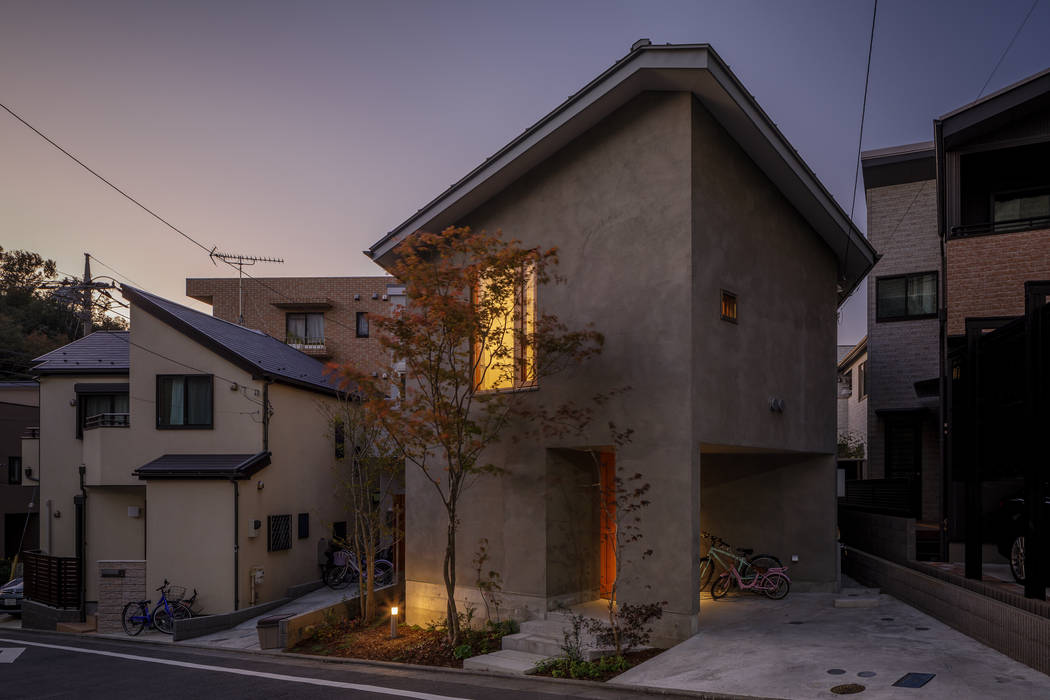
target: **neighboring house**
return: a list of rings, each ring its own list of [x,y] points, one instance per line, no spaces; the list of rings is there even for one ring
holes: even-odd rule
[[[933,120],[934,141],[865,152],[862,157],[867,198],[869,238],[882,256],[869,279],[869,466],[871,478],[910,478],[915,487],[916,516],[931,523],[948,522],[947,541],[961,540],[965,502],[961,476],[950,469],[954,419],[945,387],[960,380],[968,326],[978,333],[1024,314],[1027,303],[1050,293],[1050,88],[1049,69]],[[984,508],[992,507],[1018,485],[1019,464],[1002,464],[984,474]],[[941,556],[949,554],[944,541]]]
[[[371,327],[370,316],[389,314],[393,306],[403,302],[403,287],[391,276],[360,277],[246,278],[190,278],[186,280],[186,296],[213,306],[213,316],[236,323],[243,314],[242,325],[260,330],[322,361],[357,365],[365,371],[374,371],[383,365],[383,351]]]
[[[867,441],[867,337],[854,346],[846,346],[846,352],[839,358],[838,369],[837,395],[838,403],[838,464],[842,480],[864,479]],[[840,496],[844,493],[840,483]]]
[[[126,285],[122,291],[130,305],[131,331],[99,331],[38,358],[34,370],[40,379],[40,498],[50,509],[41,534],[41,546],[49,555],[72,557],[82,548],[88,609],[98,600],[100,560],[147,560],[146,589],[150,595],[166,579],[198,590],[204,610],[220,613],[283,597],[291,586],[318,580],[318,540],[328,536],[334,522],[345,520],[338,498],[335,449],[324,408],[338,402],[322,363],[263,333],[234,325]],[[77,528],[79,502],[85,503],[83,532]]]
[[[418,230],[439,231],[451,223],[504,232],[530,246],[557,247],[564,284],[540,287],[535,304],[575,328],[591,323],[606,336],[603,354],[570,373],[544,379],[528,400],[554,403],[629,384],[631,392],[605,406],[588,433],[575,441],[506,443],[494,447],[490,456],[507,474],[479,479],[459,508],[460,598],[478,600],[468,556],[482,536],[489,540],[490,567],[502,574],[504,603],[515,617],[543,616],[559,604],[597,599],[611,575],[601,554],[610,534],[598,528],[599,498],[609,488],[587,451],[600,450],[602,463],[641,473],[652,489],[640,523],[653,556],[626,566],[617,585],[621,601],[666,601],[656,637],[665,643],[693,635],[699,627],[698,565],[702,527],[737,544],[776,553],[789,563],[794,590],[834,590],[838,581],[838,552],[835,540],[836,406],[830,387],[835,378],[836,307],[873,264],[874,250],[718,55],[708,45],[652,46],[640,41],[629,54],[378,242],[367,253],[382,266],[395,259],[398,243]],[[423,623],[445,614],[441,572],[445,513],[431,486],[412,467],[407,470],[407,619]],[[607,418],[634,430],[632,442],[618,449],[608,447]]]
[[[0,558],[12,558],[21,551],[37,548],[39,536],[39,515],[34,478],[25,474],[25,467],[33,464],[32,455],[27,465],[23,460],[22,449],[22,439],[32,435],[39,424],[39,398],[37,381],[10,381],[0,383],[0,469],[4,470],[0,480],[0,548]]]

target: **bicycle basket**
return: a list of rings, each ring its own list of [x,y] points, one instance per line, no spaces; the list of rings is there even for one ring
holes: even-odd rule
[[[348,552],[344,550],[340,550],[333,553],[333,566],[346,566],[347,562]]]
[[[186,589],[184,586],[174,585],[169,585],[165,592],[166,596],[169,601],[177,601],[183,599],[186,593]]]

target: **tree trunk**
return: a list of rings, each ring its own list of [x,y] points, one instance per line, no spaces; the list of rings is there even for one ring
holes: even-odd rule
[[[362,597],[362,602],[363,620],[368,623],[375,619],[376,615],[375,586],[375,548],[371,547],[365,555],[365,588]]]
[[[456,578],[456,521],[454,511],[449,511],[448,535],[443,567],[443,575],[446,588],[447,600],[447,630],[450,642],[454,647],[458,642],[460,632],[457,606],[454,597]]]

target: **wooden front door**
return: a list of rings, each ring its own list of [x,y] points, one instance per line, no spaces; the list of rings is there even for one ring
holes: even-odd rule
[[[600,520],[600,597],[606,598],[610,596],[616,576],[616,508],[615,457],[613,453],[601,453],[599,462]]]

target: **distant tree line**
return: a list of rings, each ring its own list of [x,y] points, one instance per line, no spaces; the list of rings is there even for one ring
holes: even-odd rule
[[[71,290],[60,287],[50,288],[47,283],[63,281],[76,282],[67,277],[59,279],[55,261],[43,258],[40,254],[23,250],[6,250],[0,247],[0,381],[17,381],[31,378],[32,359],[71,342],[81,336],[83,328],[80,313],[80,297]],[[124,329],[126,325],[122,320],[106,314],[105,305],[99,302],[92,310],[94,328],[104,330]]]

